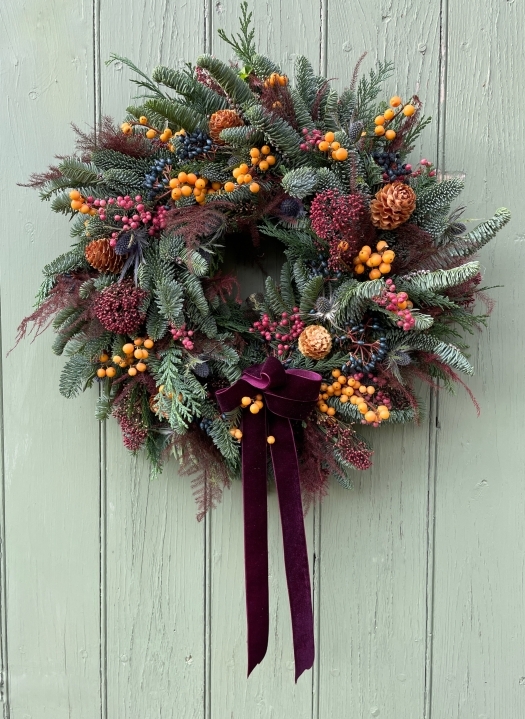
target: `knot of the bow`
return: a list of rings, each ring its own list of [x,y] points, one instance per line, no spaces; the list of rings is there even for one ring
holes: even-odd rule
[[[242,398],[255,389],[264,395],[268,410],[276,415],[290,419],[302,420],[306,418],[318,396],[322,378],[318,373],[307,370],[293,369],[285,370],[281,362],[274,357],[269,357],[261,364],[252,366],[246,369],[239,380],[231,387],[220,390],[216,393],[217,400],[223,412],[231,411],[240,405]]]

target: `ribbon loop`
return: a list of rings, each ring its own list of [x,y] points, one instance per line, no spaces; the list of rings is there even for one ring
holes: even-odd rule
[[[242,462],[246,598],[248,635],[248,675],[266,655],[269,627],[266,459],[267,447],[270,446],[278,495],[283,535],[283,545],[293,633],[296,681],[302,673],[313,665],[315,651],[311,591],[307,549],[302,510],[298,462],[291,421],[305,419],[317,400],[322,378],[318,373],[306,370],[286,370],[278,359],[270,357],[262,364],[249,367],[235,384],[216,393],[217,400],[223,412],[231,411],[240,405],[242,397],[253,394],[253,390],[263,394],[265,403],[263,410],[258,413],[245,412],[242,424],[243,437]],[[268,434],[275,436],[275,443],[269,446],[265,440]]]

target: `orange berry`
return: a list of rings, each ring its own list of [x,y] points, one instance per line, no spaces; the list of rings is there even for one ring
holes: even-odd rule
[[[354,266],[354,271],[356,274],[360,274],[364,273],[365,269],[365,265],[364,265],[360,263]]]
[[[364,385],[360,385],[359,388],[359,392],[362,394],[366,394],[367,392],[367,387]]]
[[[373,280],[375,279],[379,279],[381,276],[381,271],[380,273],[379,269],[376,268],[372,270],[371,270],[369,274],[369,278]]]
[[[388,264],[391,264],[395,257],[395,253],[391,250],[387,250],[382,254],[383,262],[384,262]]]
[[[102,378],[106,376],[106,369],[103,368],[99,368],[97,371],[97,376],[100,378]]]
[[[337,369],[332,370],[332,373],[331,373],[334,378],[339,378],[341,375],[341,370]]]
[[[244,184],[244,176],[243,174],[239,174],[236,179],[237,179],[237,183],[240,185]]]
[[[262,160],[259,164],[259,168],[261,171],[265,171],[269,169],[269,164],[266,160]]]
[[[138,347],[142,345],[144,341],[143,339],[144,338],[138,337],[133,340],[135,346]]]
[[[141,351],[141,358],[143,359],[147,359],[149,355],[148,351],[146,349],[140,350],[138,351]]]
[[[187,175],[185,172],[181,171],[178,175],[178,179],[180,183],[186,183],[187,181]]]
[[[246,407],[250,405],[252,401],[250,397],[246,396],[241,399],[241,405],[244,407]]]
[[[348,151],[344,148],[340,147],[342,148],[337,149],[335,153],[335,159],[339,161],[343,161],[347,159],[348,157]]]
[[[246,163],[242,163],[239,167],[240,172],[244,175],[244,174],[248,173],[249,169],[248,165]]]
[[[199,189],[201,188],[194,187],[193,192],[193,194],[196,198],[197,199],[203,194],[203,190]]]
[[[377,253],[373,253],[370,257],[366,264],[371,267],[377,267],[381,264],[382,260],[381,254]]]
[[[334,390],[335,391],[339,391],[341,388],[341,384],[337,381],[333,383],[332,386]]]
[[[377,417],[374,411],[368,411],[364,416],[365,420],[369,423],[371,423],[377,421]]]
[[[390,99],[390,103],[391,107],[397,107],[402,104],[402,101],[400,97],[398,96],[394,96]]]
[[[176,201],[177,200],[182,196],[182,190],[179,188],[174,188],[171,193],[171,195],[172,199]]]
[[[250,191],[255,194],[259,192],[260,190],[260,186],[258,183],[254,182],[252,182],[249,186]]]
[[[82,197],[80,192],[76,190],[72,190],[71,192],[70,190],[69,196],[71,200],[78,200]]]
[[[365,414],[368,410],[368,406],[366,403],[362,402],[357,405],[358,409],[361,414]]]
[[[333,416],[337,413],[336,412],[335,408],[329,406],[326,412],[328,416]]]
[[[165,128],[165,129],[163,133],[168,139],[172,137],[173,135],[173,133],[170,128]]]
[[[121,126],[121,130],[125,135],[129,135],[133,133],[133,128],[131,124],[127,122],[124,122]]]
[[[275,441],[276,441],[274,436],[271,435],[267,437],[267,443],[270,444],[270,445],[275,443]]]
[[[281,75],[278,77],[278,81],[281,86],[286,86],[288,83],[288,79],[286,75]]]
[[[116,355],[112,357],[112,359],[113,363],[117,364],[122,361],[122,357],[118,356],[120,355]]]
[[[224,186],[224,190],[227,192],[231,192],[235,190],[235,184],[232,182],[226,182]]]
[[[244,185],[245,184],[249,184],[252,180],[253,179],[251,175],[248,173],[243,176]]]
[[[147,366],[146,364],[142,362],[138,362],[136,366],[136,369],[140,372],[145,372],[147,368]]]
[[[239,167],[235,168],[234,168],[232,172],[233,177],[237,179],[242,173]]]
[[[249,153],[252,158],[258,158],[260,155],[260,150],[257,148],[251,148]]]
[[[390,416],[390,414],[389,410],[385,408],[378,411],[379,418],[382,420],[388,420]]]
[[[133,354],[134,348],[134,344],[130,343],[126,343],[122,348],[123,352],[127,355],[129,355]]]
[[[118,363],[120,368],[124,368],[128,366],[128,362],[126,360],[122,360],[122,361]]]
[[[260,158],[252,158],[251,164],[253,165],[251,166],[258,166],[260,162]]]
[[[372,395],[375,393],[375,387],[371,385],[369,386],[367,386],[366,389],[367,394]]]
[[[354,396],[354,391],[353,387],[346,387],[344,391],[346,396],[351,397],[353,394]]]
[[[99,362],[103,363],[108,361],[109,360],[109,356],[105,353],[102,353],[99,358]]]
[[[266,159],[269,165],[274,165],[276,162],[276,158],[272,155],[268,155]]]
[[[377,126],[376,126],[374,131],[376,136],[381,136],[385,134],[385,130],[383,126],[381,125]]]
[[[241,430],[239,429],[235,429],[234,432],[233,436],[238,440],[242,439],[243,434]]]
[[[348,398],[347,394],[343,394],[339,397],[339,401],[342,403],[347,403],[349,398]]]
[[[135,376],[137,373],[137,369],[134,367],[130,367],[128,370],[128,375],[133,376]]]
[[[329,131],[324,136],[324,140],[328,142],[328,143],[332,143],[335,139],[335,135],[333,132]]]
[[[259,413],[260,409],[258,405],[254,403],[250,405],[250,411],[252,414],[256,414]]]
[[[197,180],[197,176],[193,173],[188,173],[190,174],[187,174],[186,182],[189,184],[193,186],[195,185]]]
[[[222,186],[222,185],[220,182],[216,181],[217,182],[213,182],[212,185],[211,184],[213,190],[220,190]]]
[[[378,268],[382,275],[383,274],[387,274],[391,272],[391,265],[384,262],[382,262],[379,266]]]
[[[106,370],[106,376],[111,378],[115,376],[116,374],[116,369],[113,367],[108,367]]]
[[[327,413],[327,412],[329,408],[327,404],[324,403],[319,405],[319,410],[323,413]]]
[[[82,214],[87,214],[89,213],[91,208],[86,204],[82,204],[79,210]]]
[[[347,380],[346,376],[341,374],[338,379],[338,382],[342,385],[346,384]]]
[[[153,129],[149,129],[146,133],[146,137],[149,139],[154,139],[157,135],[157,131]]]
[[[180,186],[180,182],[179,181],[177,178],[172,178],[169,183],[169,187],[171,188],[175,188]]]
[[[325,152],[326,151],[330,148],[330,144],[326,141],[321,141],[318,146],[318,148],[321,152]]]
[[[145,116],[140,116],[139,119],[139,123],[142,125],[147,125],[148,123],[148,118]]]
[[[264,406],[263,401],[257,398],[254,404],[256,404],[261,410]]]
[[[335,141],[333,142],[332,142],[330,146],[332,150],[338,150],[341,146],[339,142]]]
[[[409,104],[405,105],[402,111],[405,116],[409,117],[415,114],[416,110],[416,109],[413,105]]]
[[[402,309],[403,310],[407,308],[407,303],[408,302],[404,301],[398,304],[399,309]]]
[[[370,248],[367,246],[364,247],[363,246],[359,252],[358,257],[359,261],[365,262],[369,259],[371,252]]]
[[[154,346],[154,341],[151,339],[149,338],[144,341],[144,347],[148,349],[152,349]],[[134,342],[137,343],[137,341]]]
[[[334,389],[330,386],[328,387],[327,388],[327,393],[330,397],[331,396],[334,394]]]
[[[193,191],[191,186],[189,185],[183,185],[182,189],[181,187],[181,192],[182,196],[187,197],[191,196]]]
[[[263,155],[267,155],[270,154],[271,150],[269,146],[268,145],[264,145],[261,149],[261,151]]]
[[[391,141],[391,140],[395,139],[396,135],[396,133],[394,130],[390,129],[385,132],[385,135],[386,139]]]
[[[82,201],[78,200],[72,200],[70,204],[70,205],[72,209],[77,211],[81,208],[83,204]]]
[[[165,134],[166,133],[162,133],[159,137],[160,141],[165,143],[168,142],[169,138],[170,137]]]
[[[385,120],[388,121],[392,120],[395,116],[395,112],[391,109],[389,108],[383,113]]]
[[[204,179],[200,178],[196,180],[195,185],[196,188],[202,189],[206,187],[206,182]]]
[[[379,252],[387,248],[388,247],[388,243],[384,240],[377,243],[376,248]]]
[[[385,119],[384,115],[379,115],[374,119],[375,125],[380,126],[384,125],[386,120]]]

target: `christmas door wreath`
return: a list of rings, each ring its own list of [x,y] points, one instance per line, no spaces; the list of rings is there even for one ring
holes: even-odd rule
[[[231,38],[219,33],[234,48],[241,63],[234,67],[206,54],[180,71],[158,66],[149,78],[125,58],[119,58],[136,73],[142,102],[127,109],[127,119],[118,128],[106,117],[92,134],[77,130],[77,151],[31,181],[52,209],[69,217],[73,247],[46,266],[35,310],[19,327],[19,340],[32,327],[37,335],[51,323],[57,335],[52,350],[67,357],[60,380],[60,392],[68,398],[95,384],[99,387],[97,418],[116,417],[128,450],[145,450],[155,472],[171,453],[178,457],[183,474],[191,475],[201,518],[233,478],[243,476],[249,671],[264,657],[268,633],[266,477],[273,474],[278,490],[294,640],[296,676],[312,665],[314,648],[308,564],[302,515],[304,505],[325,494],[329,475],[348,487],[352,470],[370,468],[372,450],[359,428],[418,421],[421,406],[413,388],[417,380],[450,386],[473,372],[461,331],[483,326],[487,313],[475,314],[474,303],[483,296],[479,263],[471,258],[510,220],[505,207],[470,232],[461,221],[461,209],[450,209],[464,186],[459,178],[442,179],[430,160],[408,165],[407,156],[429,119],[422,116],[419,98],[383,100],[380,86],[393,74],[391,63],[382,63],[358,80],[359,61],[348,88],[338,95],[326,78],[316,75],[306,57],[297,57],[293,83],[272,60],[256,52],[247,6],[242,4],[241,33]],[[264,293],[242,298],[235,272],[223,265],[232,247],[264,270],[264,255],[270,241],[281,244],[285,258],[278,281],[267,275]]]

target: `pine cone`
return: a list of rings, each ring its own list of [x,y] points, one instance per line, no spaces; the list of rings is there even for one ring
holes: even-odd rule
[[[370,205],[372,223],[377,227],[384,230],[392,230],[398,227],[409,219],[415,208],[416,204],[416,196],[412,188],[403,182],[397,181],[385,185],[376,193],[375,198]]]
[[[328,355],[332,347],[332,341],[330,333],[321,325],[309,325],[300,335],[298,341],[298,347],[300,352],[306,357],[316,360],[322,359]]]
[[[89,243],[85,249],[85,257],[91,266],[103,273],[109,272],[115,274],[121,270],[123,265],[123,258],[115,253],[114,249],[111,247],[109,239],[98,239]]]
[[[212,114],[209,123],[209,134],[214,141],[219,144],[225,144],[220,138],[220,132],[224,129],[235,127],[239,127],[244,125],[242,118],[233,110],[221,110]]]

